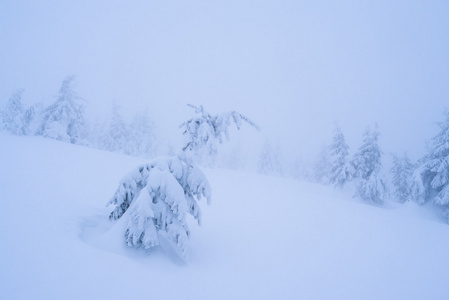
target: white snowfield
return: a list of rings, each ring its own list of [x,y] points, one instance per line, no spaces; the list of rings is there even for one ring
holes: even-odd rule
[[[212,189],[212,205],[207,207],[205,199],[199,202],[202,210],[202,226],[198,227],[190,216],[189,261],[184,262],[165,244],[149,252],[126,247],[120,225],[121,219],[114,223],[107,220],[112,207],[106,207],[122,178],[145,160],[36,137],[18,137],[0,133],[0,188],[1,192],[0,239],[0,299],[9,299],[221,299],[449,299],[449,228],[432,209],[409,203],[401,205],[388,202],[382,207],[366,205],[340,191],[325,186],[243,172],[204,169]]]

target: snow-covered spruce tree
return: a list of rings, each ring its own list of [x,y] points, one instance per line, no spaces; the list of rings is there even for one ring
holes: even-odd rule
[[[5,130],[13,134],[18,135],[27,135],[34,134],[36,131],[35,125],[40,108],[40,104],[36,104],[31,106],[27,108],[23,105],[21,100],[24,90],[20,89],[13,93],[7,104],[6,109],[0,113],[1,124],[0,127]]]
[[[330,164],[329,179],[329,183],[337,187],[343,187],[345,183],[351,180],[353,176],[355,171],[353,167],[348,160],[349,152],[348,153],[349,146],[346,144],[344,136],[339,126],[336,125],[333,139],[332,143],[329,147],[329,158]]]
[[[176,157],[158,158],[145,165],[140,167],[122,180],[115,194],[109,203],[116,206],[108,218],[115,221],[127,214],[124,236],[127,245],[136,248],[141,247],[148,250],[160,244],[159,238],[163,238],[178,250],[183,258],[188,258],[187,248],[188,244],[189,230],[186,220],[186,213],[191,214],[201,226],[201,211],[197,201],[203,197],[207,198],[207,203],[210,204],[211,198],[211,190],[207,179],[200,169],[188,163],[183,155]]]
[[[23,134],[28,135],[35,134],[39,125],[39,117],[40,113],[42,110],[42,104],[40,103],[36,103],[26,109],[23,114],[22,119],[22,123],[23,125],[22,130]]]
[[[86,145],[89,143],[86,141],[87,133],[84,115],[84,110],[83,99],[78,96],[72,88],[75,78],[73,75],[65,78],[61,86],[56,102],[51,105],[44,110],[42,123],[37,133],[43,136],[74,144],[79,144]]]
[[[396,199],[400,202],[404,202],[410,200],[411,196],[412,175],[414,170],[414,166],[405,152],[402,157],[396,156],[398,155],[393,155],[393,164],[390,170],[392,177],[392,182],[394,189],[394,194]]]
[[[433,138],[427,154],[418,162],[418,166],[413,174],[412,195],[418,203],[424,203],[428,201],[431,201],[438,206],[442,207],[444,216],[449,220],[449,111],[445,111],[445,119],[443,122],[439,122],[440,132]]]
[[[115,207],[108,218],[113,221],[119,219],[124,221],[124,239],[128,246],[135,247],[141,247],[148,250],[160,244],[162,240],[168,242],[185,260],[188,256],[188,240],[190,232],[186,220],[187,213],[193,216],[201,226],[201,212],[198,202],[203,197],[207,199],[207,203],[210,204],[211,198],[211,189],[207,179],[200,169],[192,164],[191,154],[201,150],[213,141],[204,143],[192,137],[183,149],[177,156],[157,158],[138,168],[123,179],[109,203]],[[226,131],[230,123],[214,123],[214,118],[208,114],[201,108],[202,116],[208,116],[206,121],[219,126],[220,130]],[[202,118],[197,118],[194,122],[201,127],[203,122]],[[219,139],[219,134],[208,135],[208,139]],[[193,121],[190,120],[182,124],[189,124]],[[193,129],[191,133],[197,133]]]
[[[247,117],[235,111],[226,112],[220,114],[212,115],[205,111],[202,106],[194,106],[189,104],[188,106],[195,109],[195,113],[199,115],[181,124],[180,127],[183,131],[185,142],[183,150],[194,162],[209,165],[213,165],[217,152],[218,143],[222,143],[224,138],[229,139],[229,127],[233,122],[239,130],[244,121],[258,130],[259,130],[259,127]]]
[[[375,204],[380,204],[383,202],[386,189],[385,182],[380,176],[381,162],[381,152],[378,143],[378,139],[379,133],[376,127],[372,132],[368,127],[363,136],[363,141],[361,146],[351,162],[355,170],[356,178],[356,196],[357,196],[366,201]]]
[[[7,106],[5,110],[1,112],[2,122],[2,128],[8,132],[17,135],[21,135],[25,134],[24,129],[23,117],[25,110],[23,106],[21,100],[24,90],[20,89],[15,91],[12,95],[8,101]]]
[[[268,140],[263,145],[261,153],[259,157],[257,168],[259,173],[264,174],[276,175],[283,176],[283,170],[282,165],[280,161],[280,149],[279,145],[273,146]]]

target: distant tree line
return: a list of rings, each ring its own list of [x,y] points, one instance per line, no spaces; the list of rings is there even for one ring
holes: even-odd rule
[[[113,108],[111,120],[94,126],[89,126],[86,120],[85,113],[86,101],[77,94],[73,87],[75,76],[68,76],[63,81],[54,103],[46,107],[40,103],[26,107],[22,102],[23,89],[15,91],[8,101],[5,108],[0,111],[0,129],[16,135],[37,135],[69,143],[97,148],[136,156],[149,157],[155,156],[158,149],[155,127],[149,118],[146,112],[136,115],[129,124],[124,121],[117,106]]]
[[[377,126],[372,130],[368,127],[363,135],[362,144],[351,158],[341,128],[336,125],[332,142],[319,157],[314,169],[317,181],[341,188],[350,183],[354,183],[356,196],[372,204],[382,204],[388,195],[400,202],[413,201],[420,204],[432,203],[441,209],[444,217],[449,221],[449,112],[444,112],[445,120],[438,123],[440,131],[432,138],[426,154],[416,162],[412,162],[405,153],[401,155],[392,154],[392,166],[390,172],[391,182],[387,182],[385,174],[381,172],[382,166],[382,152],[378,144],[379,132]],[[387,184],[392,189],[388,192]]]

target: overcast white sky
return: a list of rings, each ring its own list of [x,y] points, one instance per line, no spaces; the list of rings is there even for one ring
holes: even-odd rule
[[[38,101],[51,102],[65,76],[75,74],[78,80],[77,91],[86,99],[91,110],[110,112],[111,102],[119,104],[131,114],[148,106],[158,125],[168,136],[178,134],[177,125],[192,114],[185,103],[202,104],[212,112],[235,109],[249,116],[261,126],[264,134],[273,140],[281,142],[285,150],[307,156],[318,151],[321,145],[330,141],[334,120],[338,121],[353,151],[359,147],[362,133],[367,125],[378,123],[381,134],[381,144],[386,152],[409,152],[413,159],[423,154],[425,141],[437,132],[436,122],[442,119],[442,111],[449,106],[449,1],[414,0],[340,1],[250,1],[246,0],[208,1],[34,1],[0,0],[0,101],[5,102],[16,88],[25,88],[24,101],[30,103]]]

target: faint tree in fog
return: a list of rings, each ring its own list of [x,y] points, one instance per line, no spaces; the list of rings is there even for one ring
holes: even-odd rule
[[[96,127],[98,132],[99,137],[98,140],[99,148],[114,152],[118,152],[130,155],[144,157],[154,157],[158,149],[157,139],[154,125],[150,120],[146,112],[139,114],[137,114],[129,124],[122,117],[119,106],[114,106],[112,109],[112,118],[107,125],[102,125],[97,123]]]
[[[316,161],[313,166],[313,173],[315,181],[319,183],[328,184],[329,182],[329,177],[331,165],[330,162],[329,153],[329,149],[327,146],[323,146],[325,147],[322,147],[319,153]]]
[[[125,151],[129,137],[129,131],[128,126],[124,120],[120,112],[120,107],[116,105],[112,107],[112,117],[109,123],[100,137],[100,148],[106,150],[114,152],[120,152],[125,153]]]
[[[131,122],[128,128],[128,141],[125,147],[125,153],[130,155],[148,157],[154,157],[156,154],[158,149],[157,138],[155,132],[155,125],[151,122],[147,112],[146,111],[141,114],[137,114]]]
[[[281,154],[280,153],[280,149],[279,145],[273,146],[271,142],[265,141],[260,154],[257,167],[259,173],[264,174],[279,175],[283,175],[283,170],[280,158]]]

